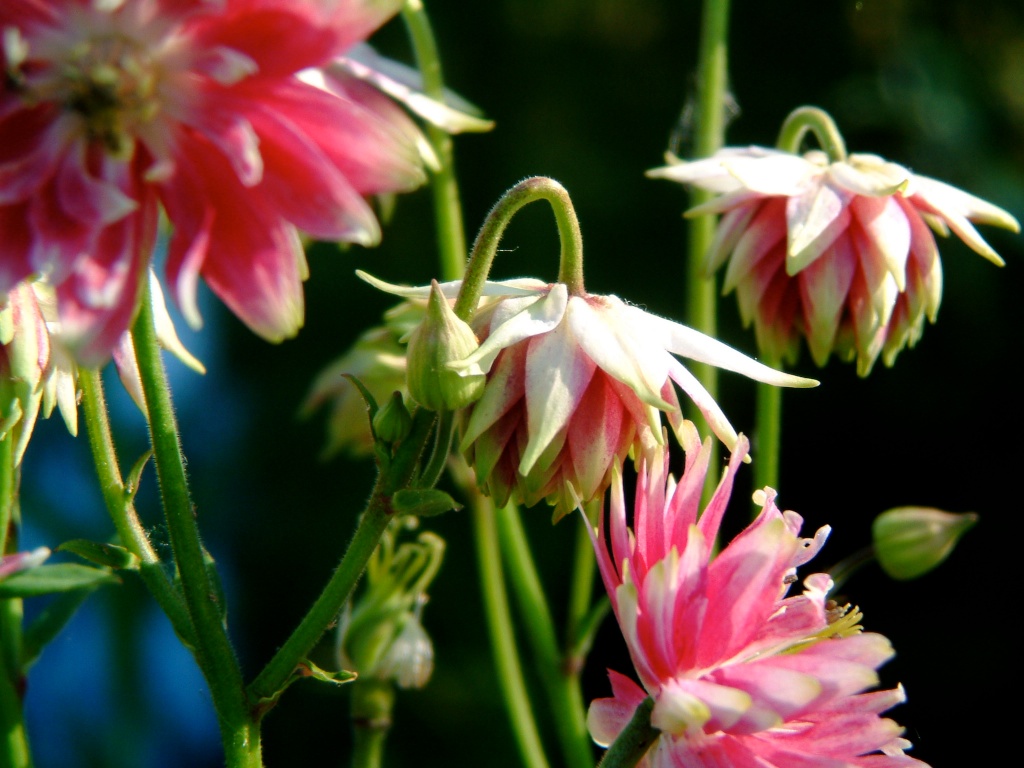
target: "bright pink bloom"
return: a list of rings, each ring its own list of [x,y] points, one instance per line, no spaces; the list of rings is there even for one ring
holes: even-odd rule
[[[779,372],[702,333],[644,311],[612,295],[572,295],[565,284],[521,279],[503,282],[487,281],[471,326],[482,344],[465,359],[448,365],[463,375],[488,375],[481,398],[465,409],[461,444],[482,488],[502,506],[513,496],[529,507],[546,498],[555,508],[556,520],[580,504],[603,496],[614,470],[632,451],[636,456],[662,440],[661,411],[675,428],[684,422],[675,386],[682,389],[731,451],[738,436],[715,400],[675,356],[689,358],[778,386],[812,387],[818,382]],[[364,279],[382,290],[412,299],[425,299],[431,288],[394,286],[359,272]],[[449,300],[454,300],[462,286],[459,280],[438,286]]]
[[[271,341],[294,335],[303,322],[302,282],[308,272],[297,229],[319,238],[373,245],[381,231],[366,196],[415,188],[425,180],[416,128],[397,106],[335,63],[402,7],[399,0],[7,0],[0,4],[4,74],[0,88],[0,295],[31,275],[45,275],[56,288],[63,333],[84,363],[104,361],[131,321],[156,237],[160,208],[173,226],[165,267],[173,295],[191,325],[200,324],[196,295],[198,276],[253,330]]]
[[[924,766],[902,752],[909,746],[896,723],[878,714],[904,700],[901,689],[863,693],[878,683],[876,669],[894,653],[886,637],[858,631],[859,612],[848,613],[825,601],[832,579],[821,573],[806,578],[803,595],[785,596],[798,566],[810,559],[824,543],[829,528],[820,529],[812,540],[799,538],[800,516],[777,509],[772,489],[765,489],[760,516],[713,559],[711,551],[746,444],[743,437],[712,500],[698,518],[698,507],[710,456],[710,441],[701,446],[692,426],[688,431],[685,471],[678,485],[666,471],[667,454],[657,454],[639,473],[633,528],[629,530],[621,480],[612,485],[609,526],[601,525],[595,544],[601,573],[643,688],[617,672],[610,672],[614,698],[593,701],[587,720],[597,743],[607,745],[619,734],[642,699],[653,697],[652,725],[662,733],[645,759],[650,767],[719,768],[833,768],[837,766]]]
[[[875,155],[855,154],[834,162],[817,149],[801,155],[760,147],[726,148],[705,159],[678,163],[650,171],[648,175],[694,185],[721,195],[687,214],[724,213],[705,262],[708,275],[727,262],[723,291],[735,290],[743,323],[754,326],[759,348],[771,359],[795,364],[803,336],[817,365],[823,366],[833,351],[844,360],[856,360],[859,375],[867,375],[880,354],[890,367],[901,349],[915,344],[923,332],[925,321],[935,322],[942,295],[942,269],[932,228],[945,235],[952,231],[977,253],[1002,266],[1002,260],[973,227],[972,221],[1019,231],[1017,220],[1004,210],[942,182],[919,175]]]

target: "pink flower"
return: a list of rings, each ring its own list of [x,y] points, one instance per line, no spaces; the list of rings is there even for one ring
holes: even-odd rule
[[[482,397],[464,411],[461,447],[475,469],[479,485],[502,506],[513,496],[530,507],[545,498],[554,506],[556,520],[580,503],[601,497],[611,481],[613,467],[620,465],[632,450],[637,455],[662,439],[661,412],[665,411],[674,427],[683,424],[676,384],[688,395],[722,441],[732,450],[738,436],[716,402],[675,356],[687,357],[778,386],[812,387],[818,382],[778,372],[703,334],[635,307],[612,295],[570,295],[566,284],[523,279],[487,283],[471,325],[482,343],[475,352],[449,366],[465,375],[488,374]],[[431,288],[394,286],[359,272],[361,277],[382,290],[411,299],[425,299]],[[456,298],[462,282],[456,281],[438,286],[449,300]]]
[[[856,358],[859,375],[867,375],[880,354],[890,367],[903,346],[913,346],[921,336],[926,318],[934,323],[942,296],[942,273],[937,246],[929,226],[945,236],[951,230],[975,251],[998,265],[1004,263],[970,223],[975,221],[1019,231],[1018,222],[1008,212],[940,181],[921,176],[874,155],[856,154],[832,162],[822,151],[811,151],[801,156],[777,150],[753,147],[724,149],[703,160],[682,162],[647,172],[649,176],[682,182],[719,193],[719,197],[687,214],[724,213],[705,263],[708,275],[728,261],[723,287],[724,293],[735,289],[744,325],[753,323],[759,348],[770,359],[795,364],[803,336],[817,365],[823,366],[833,351],[846,361]]]
[[[303,322],[302,282],[308,272],[297,229],[319,238],[374,245],[381,231],[366,196],[412,189],[425,181],[417,130],[409,118],[364,81],[337,67],[340,57],[396,13],[402,0],[6,0],[0,7],[4,72],[0,90],[0,295],[32,275],[46,275],[57,291],[62,331],[83,363],[103,362],[133,317],[163,211],[172,226],[165,269],[172,294],[191,325],[201,324],[195,296],[199,276],[255,332],[274,342],[295,334]]]
[[[904,700],[902,689],[863,693],[878,683],[876,669],[894,653],[882,635],[860,632],[858,611],[846,612],[825,599],[832,580],[823,573],[807,577],[802,595],[786,596],[797,566],[807,562],[823,544],[829,528],[821,528],[811,540],[798,537],[802,519],[793,512],[779,512],[771,488],[754,497],[764,506],[758,518],[716,556],[711,551],[746,444],[742,438],[712,499],[698,518],[698,507],[710,456],[710,441],[701,446],[693,427],[685,430],[686,468],[678,484],[666,472],[667,454],[658,452],[639,472],[633,527],[629,530],[621,480],[612,485],[609,525],[602,524],[594,543],[602,576],[643,688],[622,674],[610,672],[614,697],[594,701],[587,720],[594,741],[606,746],[619,734],[642,699],[653,697],[651,723],[661,734],[645,759],[648,767],[802,768],[844,766],[924,766],[902,752],[911,745],[900,737],[901,727],[878,714]]]

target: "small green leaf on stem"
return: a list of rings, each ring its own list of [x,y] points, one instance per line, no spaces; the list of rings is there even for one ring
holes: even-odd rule
[[[122,546],[106,543],[96,542],[84,539],[75,539],[63,543],[57,547],[57,551],[70,552],[94,564],[120,570],[138,570],[140,563],[140,558]]]
[[[459,510],[463,507],[445,492],[437,489],[404,489],[396,492],[392,497],[392,507],[396,514],[420,517],[429,517],[439,515],[451,510]]]
[[[0,582],[0,599],[33,597],[43,595],[68,592],[80,589],[91,589],[107,583],[121,583],[120,579],[108,570],[72,563],[63,563],[50,565],[42,565],[32,569],[13,574]]]

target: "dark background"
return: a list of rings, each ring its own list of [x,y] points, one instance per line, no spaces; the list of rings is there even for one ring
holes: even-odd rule
[[[894,583],[869,566],[844,591],[865,613],[865,625],[891,637],[899,655],[882,670],[884,684],[904,683],[910,701],[893,712],[915,744],[913,754],[937,767],[985,764],[1016,726],[1022,643],[1015,626],[1021,526],[1021,304],[1024,249],[1020,236],[986,227],[981,232],[1008,263],[999,270],[953,238],[940,243],[946,289],[938,323],[889,370],[881,365],[864,381],[846,363],[815,370],[807,355],[793,371],[822,379],[821,388],[785,393],[780,505],[803,513],[807,532],[828,522],[834,533],[815,565],[823,569],[867,543],[872,517],[892,506],[915,504],[980,513],[981,521],[944,566],[917,582]],[[454,147],[469,237],[503,191],[527,175],[550,175],[569,189],[583,229],[588,290],[619,295],[660,314],[685,320],[685,194],[680,186],[644,178],[680,130],[686,154],[686,125],[679,120],[693,93],[700,4],[657,0],[427,0],[448,83],[498,123],[492,134],[458,136]],[[303,422],[296,415],[312,379],[393,302],[354,277],[356,267],[393,281],[420,284],[438,275],[430,195],[426,189],[401,198],[382,245],[373,251],[316,246],[310,255],[306,326],[298,338],[275,347],[258,340],[206,295],[203,332],[181,334],[209,369],[202,379],[170,362],[201,529],[225,576],[233,638],[248,676],[254,675],[302,615],[340,557],[373,477],[369,462],[320,461],[325,412]],[[814,104],[831,112],[852,151],[873,152],[972,192],[1024,217],[1024,6],[1015,0],[782,0],[772,3],[733,0],[730,39],[731,91],[740,111],[728,129],[727,143],[772,145],[784,117],[797,105]],[[205,684],[138,582],[94,594],[29,675],[27,703],[38,768],[216,766],[222,758]],[[449,547],[424,617],[437,649],[435,675],[426,689],[400,694],[386,764],[517,766],[518,757],[498,698],[484,628],[468,514],[456,512],[430,522]],[[53,419],[41,426],[24,462],[25,545],[111,535],[83,437],[71,441]],[[347,691],[305,682],[295,685],[265,722],[265,758],[268,768],[348,764]],[[523,211],[509,230],[494,275],[556,277],[558,244],[550,213],[539,205]],[[575,520],[551,526],[549,513],[538,507],[524,515],[554,608],[564,605]],[[630,672],[614,622],[607,621],[585,672],[586,698],[609,695],[604,667]],[[109,380],[123,464],[145,451],[144,424]],[[754,386],[743,378],[723,373],[720,403],[738,430],[752,428]],[[753,355],[753,335],[740,328],[732,296],[719,309],[722,339]],[[373,39],[383,53],[410,61],[403,27],[396,20]],[[157,540],[163,535],[148,470],[139,502]],[[746,470],[733,493],[745,511],[751,477]],[[547,739],[554,715],[541,707],[539,717]]]

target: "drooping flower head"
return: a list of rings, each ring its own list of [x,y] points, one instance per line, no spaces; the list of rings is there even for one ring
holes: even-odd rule
[[[859,631],[860,614],[826,600],[832,581],[825,573],[806,577],[803,594],[787,596],[796,568],[811,559],[829,535],[825,526],[811,540],[799,537],[802,520],[796,513],[779,511],[771,488],[754,496],[763,508],[757,519],[714,557],[712,549],[747,440],[740,438],[723,479],[702,514],[697,515],[710,455],[710,440],[701,447],[694,428],[683,427],[687,466],[678,483],[666,472],[667,454],[656,453],[640,468],[631,530],[621,480],[612,485],[609,522],[602,521],[594,541],[601,574],[642,686],[618,672],[610,672],[614,697],[592,702],[587,723],[596,742],[607,746],[620,733],[641,701],[650,696],[654,702],[650,724],[662,732],[642,763],[650,768],[730,766],[734,768],[832,768],[836,766],[924,766],[902,752],[909,747],[896,723],[878,714],[903,701],[903,689],[864,692],[878,684],[876,669],[893,655],[892,647],[884,636]]]
[[[460,447],[475,470],[479,485],[502,506],[512,497],[529,506],[545,498],[555,506],[556,519],[580,503],[600,497],[608,487],[613,469],[633,451],[646,450],[662,440],[661,412],[666,412],[673,427],[683,423],[676,385],[694,402],[715,433],[732,450],[738,435],[711,396],[675,355],[727,369],[776,386],[814,387],[818,382],[778,372],[703,334],[635,307],[612,295],[572,295],[565,284],[521,279],[486,283],[471,324],[481,343],[477,351],[450,366],[469,375],[488,374],[482,397],[464,410]],[[423,300],[431,288],[393,286],[361,273],[368,282],[389,293]],[[449,301],[458,297],[461,280],[438,286]]]
[[[803,337],[816,363],[822,367],[834,351],[843,360],[856,360],[859,375],[867,375],[879,356],[891,367],[899,351],[918,342],[926,320],[936,320],[942,293],[942,270],[933,230],[945,235],[952,231],[972,249],[999,266],[1004,263],[971,223],[991,224],[1019,232],[1018,221],[1006,211],[940,181],[912,173],[908,169],[872,154],[847,154],[831,120],[818,110],[796,111],[793,116],[814,115],[834,134],[829,155],[819,149],[800,154],[760,147],[726,148],[703,160],[675,163],[648,172],[649,176],[687,183],[719,194],[713,201],[688,211],[688,215],[724,213],[704,265],[709,275],[728,261],[722,291],[735,291],[744,325],[753,323],[759,348],[771,359],[795,364]]]
[[[11,0],[0,5],[3,75],[0,88],[0,296],[31,275],[45,275],[56,288],[63,334],[84,364],[103,362],[133,317],[162,210],[173,228],[165,269],[172,294],[191,325],[201,323],[195,297],[199,276],[255,333],[274,341],[294,335],[303,322],[302,282],[308,272],[297,229],[318,238],[373,245],[381,230],[366,196],[409,190],[425,181],[419,133],[410,119],[366,82],[387,80],[364,64],[342,67],[343,56],[401,8],[399,0]]]

